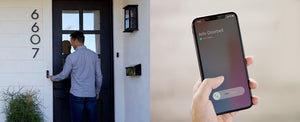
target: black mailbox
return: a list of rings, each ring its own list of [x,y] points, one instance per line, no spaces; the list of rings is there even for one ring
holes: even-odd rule
[[[131,67],[126,67],[126,76],[141,76],[141,64],[136,65]]]

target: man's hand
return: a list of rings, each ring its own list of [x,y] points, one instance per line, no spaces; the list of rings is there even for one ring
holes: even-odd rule
[[[53,76],[49,76],[49,77],[51,81],[52,83],[53,81]]]
[[[99,94],[96,94],[96,100],[99,100]]]
[[[195,122],[230,122],[234,119],[233,118],[237,112],[235,112],[224,114],[217,116],[212,103],[209,99],[209,96],[212,90],[218,87],[222,84],[224,80],[224,76],[220,76],[218,77],[205,79],[202,83],[201,80],[197,81],[195,85],[194,86],[193,92],[192,111],[192,121]],[[259,86],[258,85],[255,80],[250,79],[250,84],[249,84],[251,89],[255,89]],[[253,62],[253,58],[251,57],[246,57],[246,60],[247,66],[251,65]],[[258,97],[254,96],[253,95],[252,100],[253,105],[259,104],[258,103]]]

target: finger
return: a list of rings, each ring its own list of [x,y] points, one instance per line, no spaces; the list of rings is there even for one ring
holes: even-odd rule
[[[249,66],[254,63],[252,62],[254,61],[252,56],[249,56],[245,58],[247,66]]]
[[[224,76],[218,76],[220,77],[213,78],[209,78],[204,80],[202,84],[201,84],[199,89],[196,91],[201,97],[201,98],[205,99],[209,99],[209,96],[212,90],[218,87],[222,84],[224,80]]]
[[[250,88],[253,89],[257,89],[258,87],[258,83],[253,79],[249,79],[250,82],[249,83]]]
[[[252,101],[253,105],[257,105],[259,102],[259,97],[255,96],[252,96]]]
[[[236,112],[232,112],[230,113],[233,118],[238,112],[237,110]]]
[[[232,120],[238,111],[234,112],[233,112],[225,114],[219,115],[221,118],[220,122],[221,121],[226,120],[230,120],[228,121]]]
[[[229,117],[232,118],[236,115],[238,111],[234,112],[228,113]]]
[[[195,84],[193,88],[193,93],[195,93],[200,86],[201,84],[201,79],[199,79]]]

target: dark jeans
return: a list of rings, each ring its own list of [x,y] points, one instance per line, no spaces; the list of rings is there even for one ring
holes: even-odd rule
[[[70,95],[70,102],[71,114],[71,118],[72,122],[82,122],[84,106],[87,109],[90,121],[93,122],[97,122],[97,110],[96,106],[97,104],[96,97],[78,97],[71,94]]]

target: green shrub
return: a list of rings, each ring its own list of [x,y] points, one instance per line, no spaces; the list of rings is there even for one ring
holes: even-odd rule
[[[18,88],[20,89],[18,90],[9,91],[9,89],[3,92],[3,96],[4,106],[3,112],[6,116],[6,122],[40,122],[44,121],[43,118],[43,114],[40,108],[40,100],[38,99],[37,92],[33,90],[27,90],[24,92],[22,92],[22,88]]]

